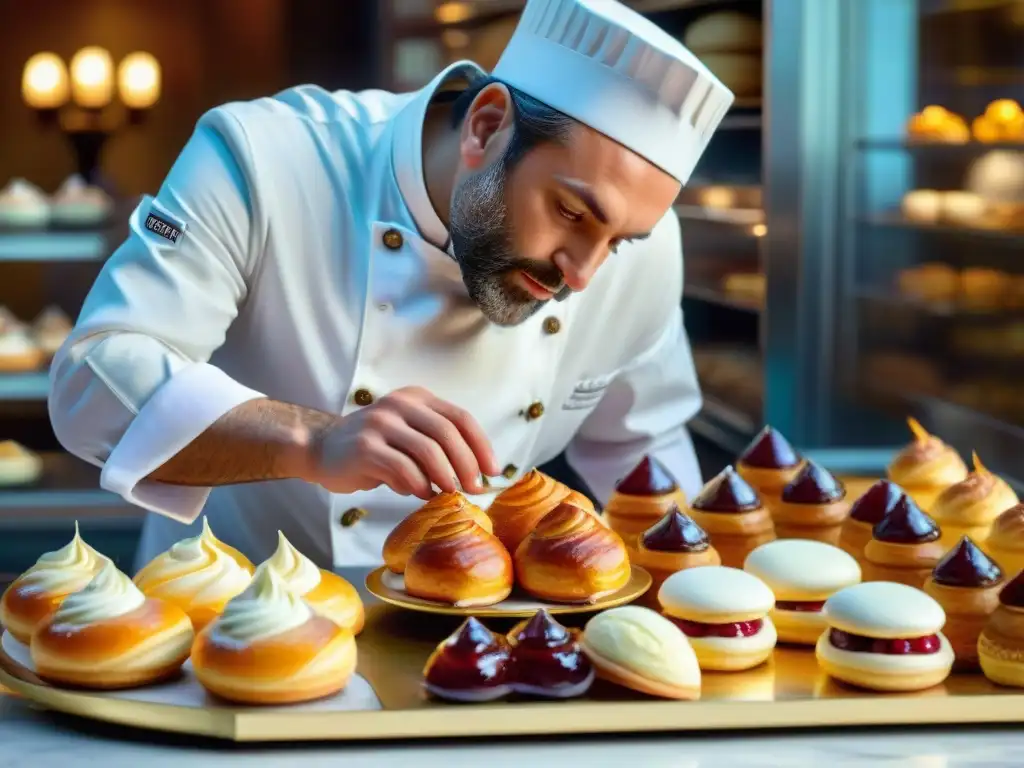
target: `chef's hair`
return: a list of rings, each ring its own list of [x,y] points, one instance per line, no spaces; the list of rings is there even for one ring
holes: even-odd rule
[[[506,168],[510,168],[530,150],[540,145],[548,143],[563,143],[568,137],[569,132],[574,123],[573,119],[508,84],[502,83],[510,91],[513,107],[514,134],[502,160]],[[459,93],[452,106],[452,127],[460,126],[473,102],[482,90],[488,86],[502,81],[492,76],[478,76],[476,80],[471,80],[467,88]]]

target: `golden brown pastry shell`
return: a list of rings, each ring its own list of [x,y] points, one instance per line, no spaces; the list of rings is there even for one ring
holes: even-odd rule
[[[933,439],[934,441],[913,442],[900,453],[887,468],[887,475],[890,480],[905,490],[924,511],[930,512],[938,496],[947,488],[964,480],[970,472],[957,452],[945,444]]]
[[[872,539],[873,525],[848,517],[841,526],[838,544],[839,547],[858,560],[862,560],[865,546]]]
[[[983,670],[987,677],[994,679],[990,669],[985,668],[998,666],[1003,668],[997,670],[1003,676],[1014,679],[995,679],[998,683],[1024,687],[1024,609],[999,605],[989,618],[979,638],[978,652]]]
[[[804,464],[803,460],[793,467],[785,468],[768,468],[754,467],[739,461],[735,466],[738,474],[761,495],[763,502],[766,498],[773,501],[780,496],[784,488],[796,478]]]
[[[696,567],[721,565],[721,556],[715,547],[709,545],[706,550],[698,552],[671,552],[646,549],[640,540],[638,548],[628,548],[630,562],[645,569],[652,576],[652,584],[640,601],[660,611],[657,595],[661,586],[668,577],[677,572]]]
[[[928,579],[935,566],[945,553],[945,549],[939,541],[905,544],[880,541],[872,538],[865,547],[863,563],[864,581],[893,581],[920,589]]]
[[[690,516],[709,536],[713,545],[719,553],[723,565],[730,567],[741,568],[748,554],[762,544],[775,540],[776,536],[773,523],[768,508],[762,507],[745,512],[709,512],[691,508],[687,511]]]
[[[933,505],[930,514],[940,525],[943,543],[949,548],[954,545],[966,534],[976,541],[985,541],[994,522],[1005,511],[1019,503],[1016,494],[1002,479],[988,474],[981,476],[975,474],[966,481],[950,487],[939,496]]]
[[[606,525],[618,534],[628,546],[635,547],[640,537],[662,518],[620,518],[605,512],[605,519]]]
[[[35,349],[17,353],[0,353],[0,373],[20,373],[38,370],[45,364],[47,356],[42,349]]]
[[[440,493],[402,520],[388,535],[383,546],[383,559],[388,569],[397,574],[404,573],[407,561],[428,530],[444,517],[454,512],[465,510],[472,515],[479,525],[488,532],[493,530],[492,522],[486,513],[459,492]]]
[[[317,586],[301,597],[318,613],[333,621],[340,626],[349,630],[357,636],[363,629],[365,621],[365,609],[357,590],[345,579],[330,571],[320,569],[321,579]]]
[[[682,491],[677,490],[670,493],[652,496],[638,496],[617,492],[613,493],[604,509],[605,514],[619,519],[648,521],[653,519],[656,523],[675,506],[685,510],[686,504],[686,497]]]
[[[493,525],[493,533],[509,552],[514,553],[519,545],[536,526],[542,518],[573,494],[571,489],[538,470],[531,470],[512,486],[499,493],[487,510],[487,514]],[[593,507],[586,498],[576,493],[570,502],[580,506],[579,499],[586,501],[591,512]]]
[[[9,585],[0,599],[0,623],[20,642],[27,646],[36,627],[57,609],[67,596],[87,586],[95,574],[84,573],[78,578],[69,578],[60,591],[46,592],[29,588],[21,578],[17,579]]]
[[[999,605],[999,593],[1004,585],[1005,579],[989,587],[955,587],[939,584],[929,577],[922,590],[937,601],[944,609],[947,619],[942,631],[950,642],[956,657],[955,669],[964,671],[978,669],[977,643],[980,635],[990,616]]]
[[[849,514],[851,503],[845,499],[823,504],[795,504],[781,500],[772,503],[770,508],[777,538],[795,538],[815,540],[834,545],[838,543],[843,522]]]

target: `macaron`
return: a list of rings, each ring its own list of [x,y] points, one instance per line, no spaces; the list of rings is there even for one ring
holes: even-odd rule
[[[585,625],[580,644],[601,678],[618,685],[650,695],[668,699],[691,700],[700,698],[701,672],[696,655],[687,637],[670,621],[652,610],[637,606],[624,606],[607,610],[595,616]]]
[[[900,583],[879,581],[857,584],[840,590],[826,601],[823,612],[830,629],[821,635],[816,646],[816,656],[820,667],[832,678],[860,687],[880,691],[918,691],[937,685],[948,677],[954,662],[954,653],[949,642],[941,632],[947,618],[940,604],[921,590]]]
[[[808,645],[814,645],[828,626],[822,611],[825,601],[839,590],[861,582],[861,569],[855,558],[836,546],[818,541],[801,539],[780,539],[760,546],[746,557],[743,570],[761,579],[774,593],[775,603],[770,615],[775,625],[780,642]]]
[[[776,602],[773,593],[762,580],[740,569],[722,566],[702,566],[671,574],[660,589],[657,597],[663,613],[687,635],[702,670],[739,671],[756,667],[771,656],[777,640],[776,629],[769,615]]]

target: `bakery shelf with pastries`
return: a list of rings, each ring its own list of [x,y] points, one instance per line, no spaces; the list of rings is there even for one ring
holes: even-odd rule
[[[70,316],[59,307],[53,305],[46,307],[30,322],[18,317],[6,307],[0,306],[0,397],[3,396],[2,378],[9,375],[14,376],[45,372],[50,361],[71,332],[73,326]],[[12,395],[17,391],[11,386]],[[45,389],[41,394],[45,398]]]
[[[856,294],[860,299],[910,306],[940,317],[962,318],[979,317],[989,319],[1007,315],[1024,319],[1024,275],[987,267],[956,267],[944,262],[927,262],[898,271],[895,277],[893,290],[867,287],[858,289]]]
[[[69,454],[58,452],[37,452],[13,440],[0,440],[0,522],[12,521],[20,525],[30,521],[25,517],[31,514],[31,522],[41,522],[45,519],[68,519],[69,512],[81,516],[96,516],[139,519],[143,513],[139,508],[130,505],[118,496],[99,487],[99,470]]]

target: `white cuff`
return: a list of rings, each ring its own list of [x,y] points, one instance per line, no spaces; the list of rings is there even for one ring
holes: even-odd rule
[[[136,416],[105,462],[99,482],[103,488],[119,495],[132,504],[185,523],[191,523],[199,516],[211,489],[143,481],[146,477],[176,455],[222,416],[239,405],[266,396],[237,382],[218,368],[207,363],[196,363],[180,371],[158,389]]]

